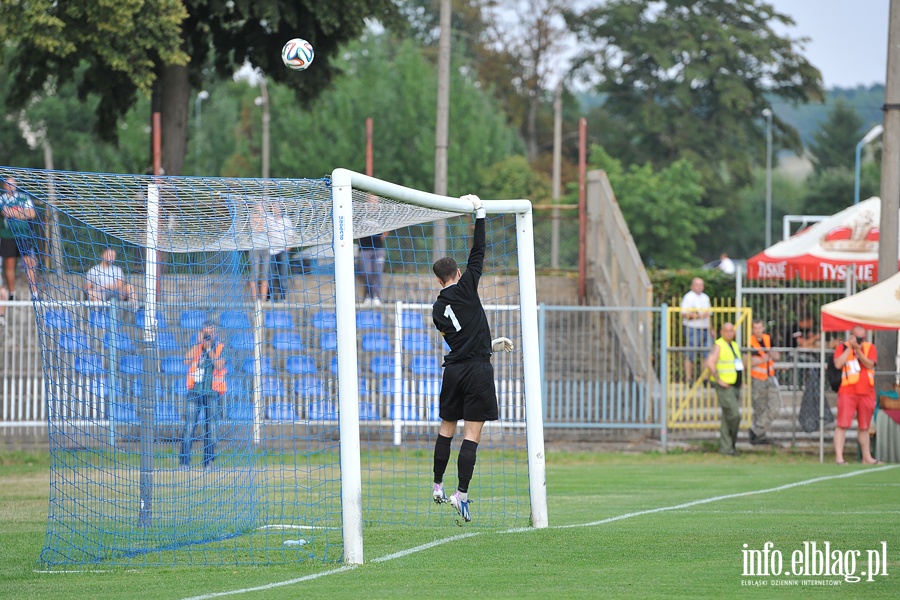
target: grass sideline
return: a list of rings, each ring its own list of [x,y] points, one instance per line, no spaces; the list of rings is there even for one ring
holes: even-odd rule
[[[185,598],[295,581],[291,584],[226,597],[273,598],[317,597],[416,598],[444,595],[501,598],[651,598],[796,597],[796,588],[775,584],[794,579],[840,581],[839,585],[804,586],[804,594],[817,597],[895,598],[900,570],[900,531],[896,526],[900,512],[900,468],[820,465],[816,458],[784,452],[747,453],[737,459],[702,453],[599,454],[554,452],[548,455],[547,479],[551,529],[514,532],[467,529],[454,526],[427,528],[372,527],[365,530],[366,565],[334,573],[342,566],[317,562],[271,567],[194,567],[49,574],[35,573],[46,524],[49,454],[0,453],[0,594],[4,598]],[[832,549],[863,551],[887,546],[887,575],[852,584],[840,578],[808,577],[743,577],[743,544],[760,551],[767,541],[784,554],[788,565],[792,551],[802,549],[804,541],[830,542]],[[472,535],[407,554],[403,551],[468,533]],[[403,554],[391,560],[374,560],[395,553]],[[300,577],[328,574],[296,583]]]

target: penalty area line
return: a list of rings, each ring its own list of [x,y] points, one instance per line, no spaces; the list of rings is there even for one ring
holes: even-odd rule
[[[594,526],[628,519],[645,515],[679,510],[696,506],[725,500],[777,492],[821,482],[846,478],[896,468],[898,465],[888,465],[882,467],[853,471],[836,475],[824,476],[765,489],[740,492],[696,500],[676,505],[638,511],[591,522],[585,523],[555,526],[552,528],[563,529]]]
[[[678,510],[725,500],[777,492],[826,481],[841,479],[897,468],[898,465],[886,465],[881,467],[862,469],[836,475],[824,476],[764,489],[740,492],[701,499],[675,505],[634,512],[585,523],[552,526],[547,529],[565,529],[596,526],[646,515]],[[342,567],[289,580],[247,588],[211,593],[187,598],[183,600],[202,600],[266,590],[311,581],[325,576],[338,574],[356,569],[357,565],[348,565]],[[461,534],[441,539],[373,559],[369,563],[380,563],[404,557],[445,544],[487,533],[479,531]],[[491,533],[505,534],[538,531],[532,528],[519,527]]]

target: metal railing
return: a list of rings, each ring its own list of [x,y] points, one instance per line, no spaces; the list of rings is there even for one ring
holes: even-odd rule
[[[540,306],[539,315],[545,429],[567,435],[587,435],[600,429],[658,431],[665,441],[665,405],[660,375],[652,365],[665,369],[665,346],[660,344],[665,325],[664,309],[557,306]],[[115,320],[123,330],[110,332],[96,303],[70,303],[65,309],[73,320],[83,324],[83,340],[70,339],[58,309],[38,305],[42,328],[36,326],[34,306],[29,302],[2,302],[7,317],[0,375],[0,426],[44,426],[52,422],[83,422],[120,428],[136,424],[139,412],[133,398],[140,397],[144,381],[126,361],[137,352],[129,348],[126,327],[137,327],[138,307],[119,307]],[[298,305],[266,305],[266,309],[290,313],[304,348],[285,352],[273,351],[273,333],[266,329],[260,338],[230,338],[235,344],[250,343],[242,358],[232,355],[222,417],[250,421],[259,413],[266,422],[326,422],[336,420],[336,377],[331,370],[335,350],[316,314],[324,308]],[[359,356],[361,419],[391,425],[397,430],[436,424],[441,375],[440,362],[445,349],[430,321],[430,304],[391,303],[367,313],[381,315],[378,326],[360,328]],[[184,386],[183,357],[196,330],[178,325],[180,307],[162,307],[166,338],[160,340],[161,367],[153,397],[158,425],[178,429],[187,392]],[[521,353],[501,354],[493,359],[501,419],[497,426],[521,427],[524,422],[524,392]],[[518,346],[520,338],[516,306],[485,306],[493,330],[515,340]],[[634,369],[625,357],[620,324],[635,322],[634,344],[646,369]],[[316,372],[287,366],[298,355],[308,356]],[[657,323],[656,327],[640,329],[643,322]],[[244,306],[250,324],[253,312]],[[210,319],[219,324],[221,314]]]

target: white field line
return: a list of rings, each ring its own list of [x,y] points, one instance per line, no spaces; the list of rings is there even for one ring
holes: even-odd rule
[[[897,468],[898,464],[857,470],[836,475],[819,477],[770,488],[717,496],[666,507],[638,511],[587,523],[569,525],[553,526],[550,529],[563,529],[594,526],[662,512],[673,511],[724,500],[777,492],[825,481],[841,479]],[[289,580],[248,588],[212,593],[187,598],[184,600],[204,600],[226,596],[262,591],[309,581],[329,575],[341,573],[355,569],[355,566],[346,566],[323,572]],[[491,532],[471,532],[438,540],[371,560],[372,564],[400,558],[444,544],[453,542]],[[530,528],[514,528],[497,533],[519,533],[538,530]]]

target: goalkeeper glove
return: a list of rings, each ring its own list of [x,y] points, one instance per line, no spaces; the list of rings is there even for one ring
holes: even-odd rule
[[[463,196],[460,198],[471,202],[477,220],[478,219],[485,218],[486,214],[486,210],[484,209],[483,204],[479,197],[475,195],[470,194],[470,195]]]
[[[491,344],[492,348],[492,351],[497,352],[503,351],[510,352],[515,348],[512,342],[509,338],[501,337],[496,339],[492,340]]]

